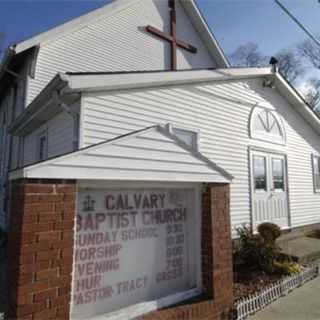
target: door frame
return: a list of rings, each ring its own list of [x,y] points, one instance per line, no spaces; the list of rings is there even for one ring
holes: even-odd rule
[[[292,228],[291,210],[290,205],[290,192],[289,185],[288,164],[288,160],[287,153],[283,151],[254,146],[248,146],[248,164],[249,182],[250,196],[249,194],[250,200],[249,199],[250,207],[250,227],[252,232],[254,233],[258,232],[254,228],[253,214],[254,206],[253,200],[254,198],[253,172],[253,168],[252,161],[254,152],[260,152],[265,153],[272,154],[284,157],[284,162],[285,178],[287,198],[286,203],[287,201],[288,219],[288,227],[281,227],[281,230],[287,230]]]

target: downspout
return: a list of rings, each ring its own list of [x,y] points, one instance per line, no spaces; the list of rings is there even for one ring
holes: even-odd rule
[[[73,110],[65,103],[61,100],[61,93],[56,91],[55,91],[52,96],[54,101],[55,100],[58,106],[60,106],[63,111],[64,111],[73,118],[73,136],[72,147],[73,151],[75,151],[79,149],[79,134],[80,116],[80,112]]]
[[[9,136],[9,140],[8,145],[9,145],[8,156],[8,160],[6,168],[5,189],[5,196],[4,200],[5,204],[4,203],[5,209],[4,207],[5,215],[5,225],[8,226],[9,220],[10,219],[8,209],[9,199],[10,195],[9,184],[9,172],[11,169],[12,154],[13,140],[13,136],[10,132]],[[9,110],[10,106],[8,104],[7,107],[7,117],[8,124],[13,122],[15,114],[16,109],[17,97],[17,91],[18,89],[16,88],[13,93],[13,103],[11,113],[11,118],[9,123]]]
[[[5,226],[7,227],[9,219],[8,204],[10,195],[8,181],[11,162],[12,156],[11,157],[12,151],[12,136],[6,129],[6,138],[5,147],[4,154],[5,152],[4,159],[5,163],[4,164],[4,174],[3,179],[4,178],[3,184],[4,192],[4,206],[3,210],[5,214],[4,221]],[[9,66],[15,54],[15,48],[16,47],[12,46],[7,49],[4,57],[3,62],[0,66],[0,83],[2,79],[5,75],[7,73],[14,77],[18,78],[19,75],[12,71],[8,69]],[[6,109],[5,113],[7,118],[6,123],[7,129],[9,125],[9,114],[10,108],[9,104],[6,104]],[[11,122],[14,115],[15,104],[12,107]],[[0,84],[0,93],[4,89]]]

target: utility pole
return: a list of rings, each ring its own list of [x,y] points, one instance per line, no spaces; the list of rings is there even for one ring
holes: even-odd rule
[[[281,0],[275,0],[275,2],[290,18],[306,33],[316,44],[316,45],[320,47],[320,41],[304,26],[289,10],[279,1]],[[320,3],[320,0],[317,1]]]

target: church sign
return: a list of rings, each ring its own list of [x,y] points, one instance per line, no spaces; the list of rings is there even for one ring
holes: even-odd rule
[[[131,316],[141,314],[144,309],[152,307],[152,303],[167,305],[177,302],[199,291],[200,257],[199,208],[198,189],[193,187],[155,187],[150,188],[114,189],[83,189],[79,192],[76,224],[72,300],[72,307],[71,314],[73,319],[86,319],[95,315],[107,314],[116,319],[122,313],[129,312]]]

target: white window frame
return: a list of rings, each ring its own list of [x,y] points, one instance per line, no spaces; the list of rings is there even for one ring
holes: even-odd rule
[[[188,146],[197,151],[199,151],[200,132],[200,130],[192,128],[181,126],[170,123],[169,122],[166,126],[167,129],[170,133],[171,134],[175,136],[179,139],[181,140],[178,135],[173,131],[175,130],[179,130],[187,132],[191,132],[190,133],[195,135],[196,137],[193,146]]]
[[[277,113],[277,112],[272,109],[268,107],[258,105],[253,108],[250,116],[249,135],[251,139],[261,140],[262,141],[267,142],[271,142],[275,144],[281,145],[285,145],[286,143],[286,135],[285,128],[283,122],[281,118]],[[254,128],[255,121],[259,114],[259,113],[263,111],[269,112],[273,115],[276,120],[279,126],[282,135],[280,140],[278,135],[269,134],[267,133],[259,132],[256,130]]]
[[[313,185],[314,187],[314,193],[320,193],[320,187],[317,188],[316,183],[316,179],[315,175],[316,175],[314,163],[315,159],[320,159],[320,155],[318,154],[311,154],[312,168]],[[320,170],[319,161],[318,164],[318,168],[319,166],[318,170],[319,170],[318,174],[320,175]]]
[[[48,157],[48,132],[49,131],[45,130],[41,132],[37,135],[37,161],[43,161],[47,159]],[[45,138],[44,152],[44,156],[42,159],[40,155],[41,149],[41,139],[44,138]]]
[[[78,182],[77,185],[78,190],[82,189],[87,191],[92,190],[98,190],[102,188],[108,190],[122,189],[159,188],[186,188],[195,190],[195,204],[194,221],[195,223],[192,227],[195,233],[195,238],[198,239],[193,249],[194,253],[194,256],[189,255],[189,263],[196,261],[199,261],[195,265],[195,273],[196,287],[191,289],[173,294],[157,299],[128,306],[116,311],[91,317],[90,320],[111,320],[126,319],[128,320],[137,318],[150,312],[174,305],[194,297],[198,296],[203,292],[202,279],[201,247],[202,205],[201,196],[202,188],[202,184],[198,183],[193,183],[159,182],[157,183],[145,181],[128,181],[124,182],[114,181],[107,182],[103,181],[94,181],[84,180]],[[71,301],[71,311],[73,306],[73,301]],[[72,281],[72,293],[74,289]],[[73,263],[75,264],[75,259]]]

